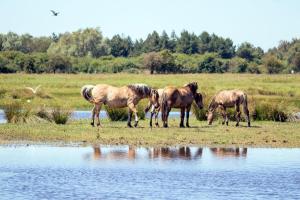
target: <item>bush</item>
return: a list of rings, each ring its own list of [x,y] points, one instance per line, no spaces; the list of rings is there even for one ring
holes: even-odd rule
[[[112,121],[124,121],[128,120],[128,108],[110,108],[107,106],[105,106],[105,108],[108,118]],[[144,106],[140,104],[138,106],[137,104],[138,116],[140,120],[144,120],[145,118],[146,113],[144,111]],[[133,120],[134,118],[134,113],[133,115]]]
[[[51,112],[51,116],[53,121],[57,124],[66,124],[69,119],[71,115],[71,110],[58,106],[54,108],[53,109]]]
[[[105,108],[108,118],[112,121],[126,121],[128,118],[128,109],[124,108],[119,108],[117,109],[111,108],[107,106],[105,106]]]
[[[268,103],[264,102],[254,106],[254,111],[252,116],[254,120],[269,120],[283,122],[287,121],[288,117],[288,115],[287,111],[283,108],[282,104],[272,103]]]
[[[206,114],[208,110],[207,111],[207,106],[204,106],[203,109],[199,109],[197,105],[194,103],[193,102],[191,109],[191,110],[193,114],[196,118],[197,120],[202,121],[206,121],[207,119]]]
[[[24,123],[28,122],[29,117],[32,116],[31,107],[28,105],[23,104],[25,103],[19,102],[14,102],[10,104],[9,104],[4,107],[4,112],[8,123]]]

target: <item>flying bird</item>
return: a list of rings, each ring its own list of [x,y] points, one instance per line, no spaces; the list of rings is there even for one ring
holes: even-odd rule
[[[49,10],[52,12],[53,16],[58,16],[59,12],[53,11],[55,10]]]
[[[24,87],[27,89],[31,91],[32,91],[33,94],[36,94],[38,90],[41,86],[40,84],[39,86],[38,86],[34,89],[30,87]]]

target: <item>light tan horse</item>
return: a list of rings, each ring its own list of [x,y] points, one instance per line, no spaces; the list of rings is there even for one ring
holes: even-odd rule
[[[193,100],[194,102],[194,99],[197,105],[201,110],[203,107],[203,98],[201,94],[202,93],[197,93],[198,85],[195,81],[191,83],[187,84],[184,86],[179,88],[173,87],[168,87],[164,88],[162,96],[162,99],[160,103],[162,112],[162,115],[163,127],[168,127],[168,119],[169,113],[171,110],[171,108],[180,108],[181,110],[181,116],[180,127],[184,127],[184,120],[185,110],[186,112],[186,126],[189,127],[189,114]]]
[[[156,108],[155,103],[157,102],[152,102],[151,99],[148,103],[147,107],[145,109],[145,113],[147,113],[151,108],[150,119],[150,127],[152,127],[152,119],[154,115],[155,119],[155,123],[156,127],[159,127],[158,120],[158,116],[160,109],[161,109],[159,104],[158,103]],[[158,102],[161,102],[161,97],[164,89],[157,89],[158,95],[159,93],[159,98]]]
[[[91,125],[94,126],[94,120],[97,116],[97,126],[101,126],[99,116],[100,111],[103,104],[108,106],[111,108],[120,108],[129,107],[127,127],[132,127],[131,124],[132,113],[136,114],[135,115],[135,122],[134,126],[136,127],[138,123],[138,118],[136,106],[141,99],[147,98],[156,104],[158,104],[158,92],[150,87],[144,84],[133,84],[121,87],[120,88],[105,84],[100,84],[95,86],[91,85],[86,85],[82,87],[81,92],[82,96],[88,101],[94,104],[94,107],[92,111],[92,120]]]
[[[248,127],[250,127],[250,120],[248,107],[247,96],[243,91],[239,90],[225,90],[216,94],[213,98],[209,106],[207,116],[208,124],[211,125],[213,120],[213,114],[217,108],[220,108],[222,113],[223,119],[222,125],[223,124],[229,125],[228,124],[228,117],[226,112],[226,108],[231,107],[235,107],[236,111],[236,122],[237,120],[236,126],[239,126],[241,112],[240,111],[240,107],[241,103],[243,106],[243,110],[246,117],[248,123]]]

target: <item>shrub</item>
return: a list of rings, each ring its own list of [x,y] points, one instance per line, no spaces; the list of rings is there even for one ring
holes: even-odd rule
[[[51,122],[52,121],[52,117],[50,111],[48,110],[44,107],[40,108],[36,113],[36,116],[42,119],[44,119]]]
[[[51,116],[53,121],[57,124],[66,124],[69,119],[71,114],[71,110],[67,109],[68,108],[63,108],[59,106],[58,106],[54,108],[53,109],[51,112]]]
[[[0,92],[0,98],[3,98],[5,95],[7,91],[6,89],[2,89],[1,87]]]
[[[128,120],[128,108],[110,108],[107,106],[105,106],[105,108],[108,118],[112,121],[124,121]],[[139,104],[138,106],[137,104],[138,116],[140,120],[144,120],[145,118],[144,106],[141,104]],[[134,119],[134,115],[133,113],[133,118],[131,119]]]
[[[124,108],[119,108],[117,109],[111,108],[107,106],[105,106],[105,108],[108,118],[112,121],[126,121],[128,118],[128,109]]]
[[[288,117],[288,114],[286,110],[284,110],[282,104],[273,103],[269,103],[263,102],[264,103],[256,104],[254,107],[254,111],[252,116],[254,120],[271,120],[276,121],[283,122],[287,121]]]
[[[193,114],[196,118],[197,120],[202,121],[206,121],[207,119],[206,114],[208,110],[207,111],[207,106],[203,106],[205,107],[203,109],[199,109],[197,105],[194,103],[193,102],[191,109],[191,110]]]
[[[23,104],[25,103],[19,102],[12,102],[4,107],[4,112],[8,123],[24,123],[28,122],[29,117],[32,116],[31,107],[28,105]]]

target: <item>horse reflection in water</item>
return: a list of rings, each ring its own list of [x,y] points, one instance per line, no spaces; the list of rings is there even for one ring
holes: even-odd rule
[[[123,159],[134,160],[136,157],[136,151],[135,147],[129,146],[127,150],[122,149],[118,149],[107,152],[105,152],[105,153],[101,151],[101,147],[99,146],[94,146],[93,149],[93,154],[88,154],[84,157],[87,159],[98,160],[104,159],[105,160],[118,160]]]
[[[149,158],[152,159],[160,158],[165,159],[186,159],[184,160],[196,159],[202,156],[203,149],[202,148],[198,148],[196,152],[193,155],[189,147],[170,148],[171,147],[164,147],[160,148],[156,148],[148,149],[149,154]]]
[[[210,148],[210,149],[213,154],[214,155],[218,157],[246,157],[247,155],[247,148]]]
[[[203,149],[201,148],[197,148],[195,152],[191,152],[191,149],[188,147],[177,147],[179,148],[172,147],[174,148],[168,147],[164,147],[160,148],[145,148],[146,152],[146,156],[150,159],[155,159],[160,158],[164,160],[177,159],[182,159],[186,160],[197,159],[201,157],[202,155]],[[130,146],[120,149],[115,149],[108,151],[103,151],[100,146],[94,146],[93,149],[93,153],[88,153],[90,154],[85,155],[85,159],[90,160],[119,160],[123,159],[128,160],[133,160],[137,159],[138,155],[138,151],[137,151],[136,147]]]

